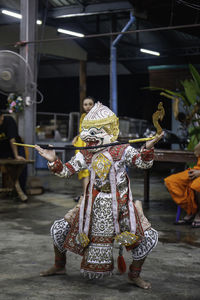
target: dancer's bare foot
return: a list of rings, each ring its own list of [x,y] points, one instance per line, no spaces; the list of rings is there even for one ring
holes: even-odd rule
[[[54,266],[52,267],[46,271],[41,272],[40,275],[41,276],[49,276],[58,275],[62,275],[66,273],[66,269],[64,268],[57,268]]]
[[[149,289],[151,288],[151,284],[149,282],[145,281],[139,276],[140,277],[133,278],[129,278],[132,283],[137,286],[144,289]]]

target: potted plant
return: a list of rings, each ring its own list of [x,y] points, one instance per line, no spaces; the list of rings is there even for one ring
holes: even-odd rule
[[[155,87],[149,87],[150,90],[156,90],[161,91],[159,94],[173,101],[173,112],[176,120],[179,112],[178,106],[180,101],[182,102],[182,105],[185,111],[186,117],[186,124],[188,129],[189,135],[189,144],[187,145],[187,149],[193,151],[194,147],[200,140],[200,75],[196,68],[191,64],[189,64],[189,68],[191,75],[191,79],[186,79],[180,82],[182,86],[182,90],[178,91],[172,91],[168,89]]]

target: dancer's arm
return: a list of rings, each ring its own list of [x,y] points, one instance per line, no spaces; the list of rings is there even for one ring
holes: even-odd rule
[[[58,158],[57,158],[55,150],[44,149],[37,145],[36,144],[35,148],[41,156],[48,160],[48,166],[50,170],[51,171],[56,175],[60,177],[65,177],[67,178],[71,176],[76,173],[80,172],[82,170],[87,168],[87,166],[83,155],[79,152],[68,161],[69,162],[64,163]]]

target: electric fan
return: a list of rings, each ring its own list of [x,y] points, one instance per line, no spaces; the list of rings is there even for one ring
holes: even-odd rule
[[[30,91],[30,89],[32,89],[36,88],[36,85],[33,80],[33,76],[29,65],[23,57],[17,53],[12,51],[6,50],[0,50],[0,93],[5,94],[13,93],[22,95],[25,91]]]

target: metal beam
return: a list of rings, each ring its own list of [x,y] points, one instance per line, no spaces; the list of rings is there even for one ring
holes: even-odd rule
[[[26,73],[25,88],[24,97],[26,105],[24,112],[19,116],[19,132],[22,137],[27,144],[35,144],[35,139],[36,117],[36,88],[30,88],[30,80],[32,79],[36,84],[37,72],[36,46],[33,42],[33,44],[28,44],[20,47],[20,53],[26,61],[30,68],[32,72],[33,78],[28,77],[28,67],[25,71]],[[20,0],[21,8],[21,13],[23,16],[20,23],[20,40],[25,41],[36,40],[36,30],[37,10],[38,0]],[[35,167],[31,166],[28,171],[32,176],[34,173],[34,168]],[[30,159],[34,159],[35,153],[32,151],[30,151]]]
[[[89,15],[102,14],[113,13],[123,11],[129,11],[133,9],[133,7],[129,1],[122,1],[118,2],[114,1],[109,3],[105,3],[91,4],[84,7],[80,7],[79,5],[73,5],[62,7],[54,8],[48,11],[48,18],[56,18],[71,17]]]
[[[117,45],[122,38],[124,36],[121,34],[125,31],[129,29],[129,28],[133,23],[135,19],[131,11],[129,21],[122,30],[121,32],[123,32],[120,34],[118,35],[111,44],[110,55],[110,108],[117,116],[118,112],[117,85]]]

